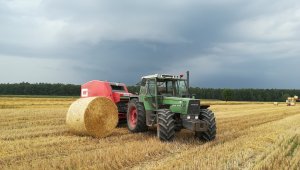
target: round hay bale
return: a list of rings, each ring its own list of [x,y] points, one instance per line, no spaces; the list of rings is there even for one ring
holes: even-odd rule
[[[298,96],[294,96],[294,99],[298,100]]]
[[[68,111],[66,118],[66,123],[71,132],[76,134],[83,135],[88,135],[99,138],[109,136],[113,130],[117,126],[118,120],[118,112],[117,107],[114,102],[109,99],[105,97],[89,97],[87,98],[81,98],[72,103]]]

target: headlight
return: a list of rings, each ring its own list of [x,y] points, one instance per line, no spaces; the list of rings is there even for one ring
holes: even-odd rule
[[[190,119],[192,117],[188,116],[187,115],[187,119]]]
[[[196,116],[195,115],[195,119],[198,119],[200,117]]]

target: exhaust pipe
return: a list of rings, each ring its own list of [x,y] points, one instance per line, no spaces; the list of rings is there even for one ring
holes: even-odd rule
[[[190,86],[190,79],[189,81],[190,77],[190,73],[189,75],[190,72],[188,71],[186,72],[187,78],[187,91],[190,96],[189,90]]]

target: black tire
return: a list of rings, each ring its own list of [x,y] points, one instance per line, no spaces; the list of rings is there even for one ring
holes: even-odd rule
[[[201,120],[205,121],[208,125],[208,127],[207,131],[203,132],[197,132],[196,131],[195,136],[201,140],[208,141],[214,140],[216,137],[216,123],[214,114],[211,110],[207,109],[201,109],[200,112],[200,120]]]
[[[148,130],[148,128],[146,124],[146,115],[145,110],[143,104],[138,101],[138,99],[131,99],[128,104],[127,117],[127,126],[129,130],[130,131],[134,133],[143,132]],[[135,118],[131,117],[132,115],[133,110],[131,109],[135,109],[136,110],[136,114]],[[135,119],[135,123],[134,124],[133,119]]]
[[[175,114],[168,110],[162,110],[157,112],[157,134],[158,138],[162,141],[171,141],[174,139],[175,135],[175,121],[173,117],[174,115]]]

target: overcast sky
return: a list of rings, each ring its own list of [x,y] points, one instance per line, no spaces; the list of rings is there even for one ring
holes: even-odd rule
[[[95,79],[124,82],[130,85],[139,81],[142,75],[158,73],[170,73],[177,74],[184,73],[187,69],[191,71],[191,86],[219,88],[295,88],[300,89],[299,69],[300,59],[300,0],[222,0],[218,1],[196,0],[121,0],[117,1],[83,0],[0,0],[0,83],[15,82],[33,82],[70,83],[81,84],[90,80]]]

